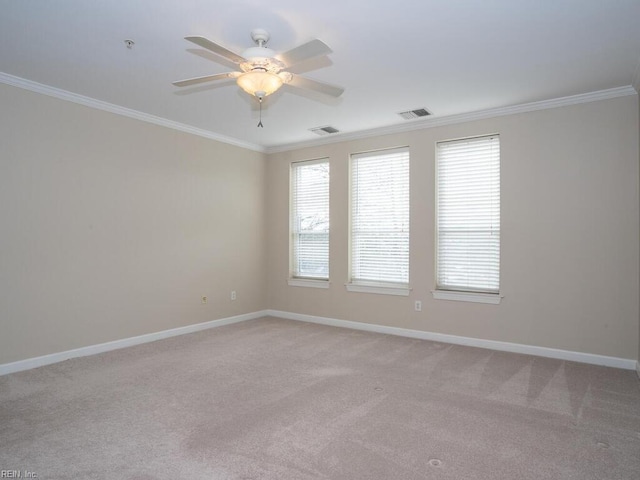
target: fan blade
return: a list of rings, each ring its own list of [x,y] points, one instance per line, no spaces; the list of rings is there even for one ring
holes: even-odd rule
[[[292,49],[277,56],[285,65],[287,68],[298,63],[320,56],[332,53],[332,51],[325,43],[317,39],[313,40]]]
[[[229,72],[225,73],[192,78],[174,82],[172,84],[178,87],[183,87],[197,84],[207,82],[220,80],[232,78],[236,78],[240,72]]]
[[[311,90],[330,96],[338,98],[344,91],[344,88],[322,82],[297,75],[292,75],[292,78],[288,84],[295,87]]]
[[[194,55],[196,55],[208,61],[218,63],[216,64],[222,65],[231,69],[235,69],[237,66],[237,64],[208,50],[200,48],[187,48],[186,51]]]
[[[199,36],[189,36],[184,39],[213,52],[237,64],[247,61],[243,57],[203,37]]]

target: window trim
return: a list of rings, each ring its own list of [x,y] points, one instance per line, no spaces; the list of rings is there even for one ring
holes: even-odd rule
[[[412,289],[407,285],[395,285],[390,283],[368,284],[360,282],[355,283],[351,282],[345,284],[347,291],[352,292],[376,294],[402,296],[409,296]]]
[[[317,279],[298,277],[290,277],[288,280],[288,285],[296,287],[304,287],[315,288],[328,289],[330,285],[329,279]]]
[[[443,290],[436,289],[431,292],[435,300],[443,300],[467,302],[489,304],[500,304],[503,296],[497,293],[484,293],[463,291]]]
[[[409,249],[411,238],[411,229],[410,225],[411,211],[410,191],[411,179],[410,175],[411,167],[411,163],[410,146],[404,145],[382,149],[359,152],[350,154],[349,158],[348,189],[349,189],[348,196],[349,222],[348,231],[348,269],[349,281],[345,284],[346,290],[352,292],[393,295],[408,296],[411,290],[410,285],[410,253],[407,261],[408,277],[406,283],[360,280],[353,280],[353,178],[353,160],[360,158],[386,155],[398,152],[407,153],[409,157],[409,178],[408,182],[409,194]]]
[[[501,137],[499,133],[492,133],[438,141],[435,144],[435,216],[434,214],[435,223],[434,227],[435,237],[434,281],[435,287],[432,293],[434,299],[493,304],[499,304],[504,297],[501,293],[501,271],[502,267],[500,258],[498,262],[498,280],[499,284],[498,291],[482,290],[474,290],[470,288],[466,290],[450,288],[442,288],[438,285],[438,281],[439,269],[438,271],[440,249],[439,222],[439,154],[438,148],[440,144],[470,141],[476,140],[497,138],[501,148]],[[499,259],[502,249],[502,237],[500,234],[499,245]],[[501,194],[501,177],[498,178],[498,193]],[[498,157],[498,167],[501,168],[501,152]],[[501,233],[502,220],[500,217],[499,228],[499,232]],[[501,201],[499,207],[501,212]]]

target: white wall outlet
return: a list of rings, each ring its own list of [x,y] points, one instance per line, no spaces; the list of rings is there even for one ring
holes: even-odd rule
[[[207,304],[208,302],[207,296],[202,296],[201,299],[201,303],[203,304]]]
[[[231,295],[230,296],[231,300],[236,300],[237,297],[236,292],[237,291],[231,291]]]
[[[422,311],[422,302],[418,300],[416,301],[415,302],[415,311],[419,311],[418,312]]]

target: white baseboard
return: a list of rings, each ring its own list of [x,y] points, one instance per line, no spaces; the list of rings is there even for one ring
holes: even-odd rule
[[[481,339],[444,334],[386,326],[301,314],[272,310],[267,310],[268,315],[281,318],[366,331],[447,343],[538,356],[591,364],[631,370],[637,369],[640,377],[640,364],[635,360],[571,351],[528,345]]]
[[[56,353],[0,365],[0,376],[56,363],[73,358],[92,355],[213,328],[268,316],[338,327],[440,342],[538,356],[631,370],[635,369],[640,379],[640,361],[543,347],[473,338],[386,326],[273,310],[263,310],[250,313],[172,329]]]
[[[87,356],[128,347],[181,335],[200,331],[262,317],[268,315],[267,311],[258,311],[256,312],[220,319],[152,333],[70,350],[37,357],[0,365],[0,376],[56,363],[73,358]]]

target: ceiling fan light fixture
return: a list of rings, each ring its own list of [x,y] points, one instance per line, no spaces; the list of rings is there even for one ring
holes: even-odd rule
[[[204,37],[198,36],[187,36],[185,39],[237,65],[240,71],[235,71],[185,79],[172,83],[178,87],[187,87],[203,83],[226,80],[231,78],[236,79],[237,85],[250,95],[260,100],[278,90],[283,84],[288,84],[296,88],[311,90],[336,98],[344,92],[343,88],[332,85],[291,73],[285,70],[293,66],[311,59],[330,54],[332,50],[317,38],[287,51],[278,54],[265,46],[270,37],[268,32],[262,29],[255,29],[250,33],[255,46],[245,50],[242,56]]]
[[[288,83],[292,80],[293,76],[290,72],[281,72],[277,75],[282,79],[283,83],[287,84]]]
[[[284,65],[276,59],[272,58],[264,57],[253,57],[244,62],[240,64],[241,69],[245,72],[253,71],[257,69],[276,74],[280,72],[284,67]]]
[[[244,73],[237,78],[237,83],[244,91],[253,96],[257,96],[260,98],[270,95],[279,89],[284,83],[281,77],[272,73],[258,70]]]

